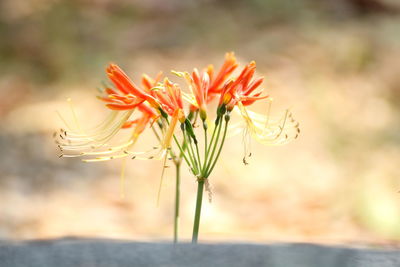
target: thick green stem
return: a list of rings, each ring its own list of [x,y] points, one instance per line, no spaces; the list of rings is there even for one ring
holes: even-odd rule
[[[177,243],[178,241],[178,237],[179,221],[179,217],[180,197],[180,167],[181,163],[180,162],[175,164],[176,170],[176,179],[175,198],[175,205],[174,224],[174,243]]]
[[[197,243],[198,239],[199,230],[201,213],[202,202],[204,187],[204,182],[205,182],[203,178],[199,178],[198,181],[197,197],[196,201],[196,205],[194,221],[193,232],[192,239],[192,243]]]

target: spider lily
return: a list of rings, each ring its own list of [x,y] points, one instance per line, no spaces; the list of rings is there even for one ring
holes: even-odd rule
[[[173,72],[179,76],[184,77],[188,84],[190,90],[192,94],[191,95],[187,94],[185,96],[188,101],[191,105],[190,109],[192,112],[198,110],[200,111],[200,116],[203,121],[206,119],[207,115],[206,107],[208,100],[208,92],[210,84],[210,77],[208,72],[204,71],[200,74],[196,67],[190,75],[188,72]]]
[[[160,109],[166,120],[168,115],[172,118],[167,131],[164,139],[162,143],[162,148],[167,149],[170,147],[172,138],[178,121],[184,123],[186,119],[183,109],[184,110],[181,90],[177,84],[173,83],[167,78],[165,78],[162,84],[160,84],[152,89],[153,95],[159,105]]]
[[[251,155],[248,151],[250,136],[263,144],[269,145],[284,144],[296,138],[300,132],[299,125],[293,118],[292,114],[288,110],[280,120],[272,120],[269,113],[271,102],[268,95],[262,95],[263,91],[260,87],[264,78],[255,78],[256,65],[255,61],[248,63],[237,76],[231,75],[238,65],[233,53],[226,53],[224,62],[218,72],[214,74],[214,68],[211,64],[201,72],[194,68],[193,73],[183,72],[173,72],[179,76],[184,77],[190,89],[190,93],[183,93],[178,85],[166,78],[160,83],[161,73],[154,80],[146,75],[142,76],[141,87],[137,86],[116,64],[110,64],[107,69],[107,74],[116,88],[105,88],[105,95],[99,97],[111,111],[110,116],[101,124],[91,131],[85,132],[78,126],[69,132],[62,130],[60,135],[62,139],[58,146],[64,151],[64,156],[84,156],[84,161],[101,161],[117,158],[136,157],[138,153],[133,152],[132,148],[148,125],[157,122],[163,135],[159,139],[161,148],[155,158],[159,159],[164,158],[164,165],[161,176],[159,195],[166,165],[167,155],[171,155],[177,168],[175,218],[175,241],[177,236],[177,223],[179,204],[179,167],[183,158],[196,178],[198,185],[192,242],[197,242],[199,229],[203,190],[208,188],[208,179],[217,163],[221,154],[227,134],[229,128],[239,129],[244,133],[245,156],[242,161],[247,165],[246,158]],[[193,111],[200,115],[204,129],[203,156],[200,151],[192,119]],[[207,124],[208,120],[207,107],[210,102],[219,97],[219,103],[216,110],[216,117],[213,129],[208,131]],[[115,146],[110,146],[109,141],[122,129],[132,129],[132,135],[124,142]],[[258,114],[248,109],[254,102],[264,100],[269,102],[267,115]],[[232,111],[236,111],[244,120],[232,128],[231,117]],[[180,123],[183,139],[181,144],[175,134],[177,123]],[[183,99],[189,102],[191,112],[185,116]],[[172,147],[173,139],[180,152],[179,157],[175,156]],[[132,120],[130,116],[138,114],[137,118]]]
[[[227,110],[230,111],[239,103],[245,106],[249,106],[258,100],[264,99],[269,97],[268,95],[264,96],[261,96],[263,90],[255,90],[260,86],[263,81],[263,78],[253,79],[256,67],[256,63],[254,61],[245,66],[245,67],[240,74],[235,80],[231,80],[226,83],[222,90],[219,105],[221,106],[222,104],[226,105]]]
[[[75,118],[75,127],[68,127],[69,131],[62,130],[60,136],[59,146],[63,153],[61,157],[84,157],[83,161],[90,162],[103,161],[131,156],[136,153],[131,150],[137,141],[140,135],[146,128],[149,123],[158,119],[159,115],[154,109],[145,103],[146,100],[155,103],[155,100],[145,91],[149,91],[146,85],[144,90],[135,85],[121,69],[117,65],[112,64],[106,69],[109,79],[114,83],[116,88],[105,88],[106,95],[97,97],[101,100],[107,103],[106,106],[113,111],[106,120],[95,128],[88,131],[83,131],[77,122],[77,118]],[[108,144],[119,131],[128,128],[133,128],[132,134],[126,142],[113,146]],[[136,109],[140,112],[140,116],[134,120],[129,120]],[[152,80],[146,75],[144,75],[145,79],[150,83]]]
[[[222,92],[223,85],[224,83],[238,66],[236,59],[233,52],[229,52],[231,53],[226,53],[225,58],[225,60],[218,73],[216,76],[214,76],[213,65],[209,65],[206,71],[209,75],[210,79],[210,86],[208,90],[208,94],[210,98],[212,98],[218,95]]]
[[[109,79],[113,82],[116,87],[123,95],[128,96],[134,96],[139,99],[136,101],[146,101],[155,108],[160,107],[153,97],[148,91],[144,90],[136,85],[125,73],[121,68],[114,64],[110,64],[106,70]],[[144,79],[147,82],[150,82],[146,74]],[[146,84],[144,89],[148,89],[148,85],[152,85],[147,83]]]
[[[250,136],[263,145],[281,145],[287,143],[292,140],[297,138],[300,131],[298,122],[295,121],[290,111],[286,109],[284,116],[278,120],[274,120],[270,118],[271,99],[269,103],[268,111],[266,115],[259,114],[249,110],[247,107],[253,104],[257,101],[269,98],[268,95],[261,96],[263,89],[258,89],[263,81],[263,77],[253,79],[257,64],[253,61],[246,65],[238,77],[225,83],[220,98],[219,106],[230,112],[236,107],[236,109],[243,119],[243,122],[231,127],[232,130],[238,127],[242,129],[244,137],[244,148],[245,154],[242,161],[247,164],[246,158],[252,154],[249,150]]]
[[[192,94],[190,95],[186,94],[185,97],[191,105],[190,110],[193,111],[200,110],[200,118],[204,121],[207,117],[207,110],[206,106],[216,97],[221,94],[223,87],[222,87],[224,83],[237,67],[236,59],[233,52],[230,53],[226,53],[224,62],[217,74],[218,75],[214,75],[214,66],[211,64],[206,67],[201,73],[195,68],[191,74],[187,72],[179,72],[173,71],[173,73],[181,77],[184,77],[187,83]]]

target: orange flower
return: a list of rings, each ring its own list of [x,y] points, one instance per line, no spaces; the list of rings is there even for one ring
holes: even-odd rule
[[[129,107],[142,103],[144,101],[146,101],[154,107],[158,108],[158,104],[150,93],[148,87],[152,85],[154,86],[156,82],[152,82],[147,75],[143,75],[145,76],[144,80],[146,81],[145,87],[146,91],[142,89],[135,84],[133,82],[125,73],[121,68],[114,64],[110,64],[106,70],[109,78],[120,92],[124,96],[121,98],[125,98],[125,102],[123,99],[123,103],[116,103],[107,105],[109,108],[118,109],[125,108],[129,109]]]
[[[208,92],[210,84],[210,79],[208,71],[204,71],[200,74],[198,70],[195,68],[191,75],[185,71],[184,73],[174,72],[180,76],[184,76],[194,97],[193,102],[191,105],[190,110],[193,111],[200,110],[200,117],[204,120],[206,117],[206,106],[208,98]]]
[[[253,104],[256,101],[270,97],[268,95],[264,96],[261,96],[263,89],[255,91],[263,81],[263,77],[253,80],[254,75],[256,67],[256,63],[253,61],[246,65],[245,67],[237,78],[233,81],[228,81],[224,86],[221,94],[220,101],[220,105],[223,104],[227,105],[227,110],[232,110],[239,102],[245,106]]]
[[[162,150],[169,149],[171,142],[178,119],[182,123],[184,123],[186,119],[183,109],[183,105],[181,89],[177,84],[173,83],[167,78],[165,78],[162,86],[159,86],[152,89],[154,92],[154,96],[160,105],[160,108],[168,115],[172,117],[169,127],[165,135],[162,145]]]
[[[159,105],[156,101],[150,94],[152,86],[155,86],[161,74],[157,76],[156,80],[153,80],[144,74],[142,79],[144,90],[136,86],[118,66],[111,64],[107,69],[107,74],[117,89],[107,88],[105,90],[106,96],[97,97],[107,103],[107,107],[113,111],[107,119],[97,127],[92,130],[87,131],[83,131],[77,126],[78,131],[70,127],[69,132],[65,131],[59,136],[63,139],[59,145],[63,152],[63,156],[67,157],[84,156],[83,160],[87,162],[108,160],[118,158],[124,158],[134,153],[131,150],[141,133],[144,131],[151,120],[156,121],[159,117],[158,112],[147,104],[146,101]],[[132,128],[134,127],[131,137],[125,143],[110,147],[107,143],[118,133],[120,129]],[[136,120],[129,120],[136,108],[141,114]],[[91,159],[90,156],[97,156]]]
[[[185,117],[183,112],[183,108],[182,93],[180,87],[176,83],[172,83],[168,78],[165,78],[162,86],[152,88],[154,97],[160,105],[161,109],[169,115],[173,117],[177,114],[179,115],[179,120],[184,123]]]
[[[218,73],[214,78],[214,66],[210,64],[200,73],[196,67],[190,75],[188,72],[178,72],[172,71],[177,75],[185,78],[194,97],[188,97],[191,103],[190,110],[193,111],[200,110],[200,116],[204,121],[207,117],[206,112],[206,106],[217,96],[222,92],[222,88],[223,84],[229,76],[235,70],[238,65],[236,62],[236,59],[233,52],[225,54],[225,60]]]
[[[105,105],[107,106],[107,107],[113,110],[130,110],[135,108],[139,105],[145,101],[146,100],[137,97],[131,94],[122,95],[114,90],[110,88],[106,88],[104,92],[108,95],[106,96],[99,96],[98,98],[103,101],[109,103]]]
[[[215,78],[213,76],[213,65],[209,65],[206,70],[210,78],[210,86],[208,90],[208,93],[210,97],[216,95],[217,95],[222,92],[223,84],[238,66],[236,59],[233,52],[229,52],[231,53],[226,53],[224,62]]]

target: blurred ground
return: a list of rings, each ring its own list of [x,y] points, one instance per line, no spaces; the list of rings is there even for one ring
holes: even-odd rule
[[[201,68],[210,63],[220,66],[225,51],[234,51],[241,63],[257,60],[259,75],[266,76],[265,88],[276,99],[273,108],[275,114],[289,106],[302,129],[300,138],[288,145],[280,147],[265,147],[253,143],[253,155],[248,166],[241,165],[243,151],[240,136],[228,140],[222,159],[210,180],[213,192],[213,201],[204,205],[201,229],[201,240],[294,241],[341,243],[367,243],[382,244],[400,239],[400,170],[398,166],[400,155],[400,33],[400,18],[396,13],[397,1],[380,1],[385,8],[378,8],[367,1],[278,1],[274,0],[228,1],[157,1],[121,1],[3,0],[0,5],[0,171],[0,238],[13,239],[57,237],[70,235],[140,239],[170,239],[172,230],[174,175],[171,168],[167,174],[160,205],[155,206],[162,163],[155,161],[131,162],[127,170],[126,198],[120,198],[119,174],[121,163],[117,161],[94,164],[85,164],[73,159],[60,159],[52,138],[53,131],[63,126],[55,111],[68,115],[70,111],[65,100],[71,96],[82,124],[94,125],[107,115],[103,107],[95,98],[96,89],[105,78],[104,69],[108,62],[117,62],[136,80],[144,72],[154,75],[160,70]],[[188,239],[191,233],[196,180],[185,170],[182,188],[181,237]],[[151,145],[152,138],[144,136],[142,146]]]

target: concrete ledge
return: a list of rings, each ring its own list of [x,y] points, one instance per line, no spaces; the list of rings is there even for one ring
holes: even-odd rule
[[[225,267],[246,266],[312,267],[351,267],[355,266],[370,267],[400,267],[400,250],[379,250],[324,246],[308,244],[275,244],[269,245],[247,244],[201,244],[197,245],[187,244],[174,245],[169,243],[143,243],[102,239],[61,239],[57,240],[35,241],[18,242],[0,241],[0,267],[106,267],[159,266],[168,267],[176,266],[183,267],[192,266],[207,267],[214,266]]]

